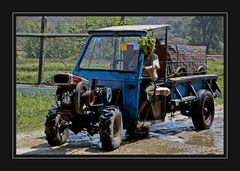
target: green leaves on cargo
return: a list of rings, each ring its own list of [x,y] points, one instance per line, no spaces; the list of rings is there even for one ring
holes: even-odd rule
[[[139,41],[138,42],[141,48],[146,55],[148,48],[153,50],[154,52],[156,43],[156,37],[152,36],[146,36],[139,38]]]

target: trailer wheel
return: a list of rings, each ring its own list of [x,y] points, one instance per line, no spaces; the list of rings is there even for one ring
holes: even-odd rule
[[[215,109],[214,105],[214,101],[211,93],[207,90],[200,90],[197,92],[198,98],[196,105],[196,113],[193,113],[192,116],[192,120],[194,127],[195,125],[196,130],[202,130],[209,129],[211,126],[213,122]]]
[[[69,128],[62,126],[62,121],[63,121],[60,115],[58,114],[57,113],[57,107],[55,106],[49,110],[47,117],[46,115],[45,127],[45,131],[46,139],[47,140],[49,145],[53,146],[57,146],[61,145],[65,143],[69,134]]]
[[[122,138],[123,127],[122,118],[122,114],[118,107],[114,106],[107,106],[102,112],[100,117],[99,132],[100,136],[100,140],[102,144],[102,147],[104,150],[111,151],[118,148],[120,146]]]

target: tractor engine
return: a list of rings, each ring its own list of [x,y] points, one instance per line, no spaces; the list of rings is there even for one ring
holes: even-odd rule
[[[70,73],[61,73],[59,74],[55,74],[52,81],[54,85],[58,86],[56,93],[56,98],[59,104],[59,108],[58,111],[61,115],[72,123],[71,130],[76,133],[77,133],[86,128],[90,134],[95,134],[98,130],[98,126],[96,126],[99,121],[100,111],[103,106],[111,103],[112,97],[112,92],[111,88],[107,87],[97,87],[97,80],[93,79],[91,88],[89,85],[89,81],[86,79],[79,76],[74,75]]]
[[[53,84],[58,86],[58,88],[56,92],[56,97],[59,102],[60,100],[60,105],[63,109],[64,108],[74,109],[77,114],[81,114],[81,112],[84,107],[87,107],[92,106],[95,100],[95,96],[93,91],[89,89],[89,81],[81,77],[74,75],[70,73],[62,73],[60,74],[55,74],[53,78]]]

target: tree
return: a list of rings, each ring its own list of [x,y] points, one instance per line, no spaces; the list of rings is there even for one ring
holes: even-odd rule
[[[188,44],[190,39],[190,28],[189,26],[192,21],[193,18],[195,18],[191,16],[187,16],[185,17],[177,17],[177,20],[173,20],[170,22],[169,23],[171,26],[169,33],[169,42],[175,43],[178,44]]]
[[[104,27],[107,27],[115,25],[119,25],[121,20],[121,16],[88,16],[66,17],[53,17],[49,16],[51,17],[47,17],[47,28],[46,33],[80,33],[85,32],[90,29],[96,29]],[[76,37],[68,38],[70,37],[64,38],[60,37],[58,38],[53,38],[45,39],[44,44],[44,54],[46,58],[55,58],[57,57],[62,58],[66,58],[77,57],[87,38],[82,38]],[[18,16],[16,22],[16,32],[33,33],[39,33],[41,25],[41,17],[26,17]],[[26,55],[20,57],[38,58],[39,48],[39,38],[33,38],[25,37],[23,38],[18,38],[17,42],[19,47],[24,50]],[[132,18],[125,18],[125,19],[123,24],[129,24],[131,23],[136,19]]]
[[[41,18],[37,17],[39,18],[27,17],[17,17],[16,24],[16,30],[17,32],[30,33],[39,33],[40,31],[40,22],[39,22],[36,20]],[[39,40],[38,38],[34,38],[26,37],[27,38],[23,38],[18,41],[18,45],[22,46],[23,49],[26,53],[26,57],[32,58],[36,58],[38,57],[39,49]]]
[[[190,36],[191,34],[190,44],[197,45],[202,45],[206,46],[206,52],[207,54],[212,53],[218,53],[221,51],[222,51],[223,33],[224,32],[223,27],[223,17],[217,16],[196,16],[192,21],[192,22],[190,25]]]

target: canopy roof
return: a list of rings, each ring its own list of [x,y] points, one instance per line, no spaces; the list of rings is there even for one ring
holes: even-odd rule
[[[145,32],[160,28],[165,27],[169,27],[170,25],[165,24],[163,25],[129,25],[117,26],[113,26],[99,29],[95,30],[91,30],[94,31],[147,31]]]

